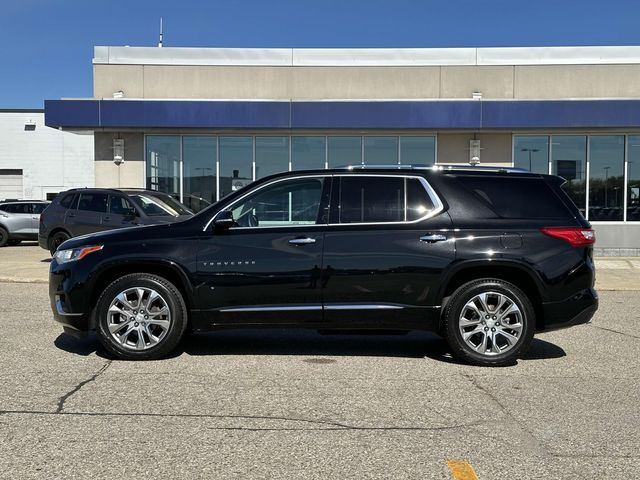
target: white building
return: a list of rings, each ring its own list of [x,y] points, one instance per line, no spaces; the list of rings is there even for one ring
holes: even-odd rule
[[[76,133],[47,127],[44,123],[44,110],[30,109],[0,109],[0,199],[51,199],[59,192],[75,187],[91,187],[95,184],[93,132]]]

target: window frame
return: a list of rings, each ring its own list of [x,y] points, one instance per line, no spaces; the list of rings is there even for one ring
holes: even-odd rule
[[[418,223],[434,217],[440,214],[444,209],[444,204],[424,176],[416,175],[411,175],[405,174],[399,175],[364,173],[358,173],[356,174],[332,174],[333,177],[339,179],[339,182],[334,182],[333,191],[337,193],[332,194],[331,210],[332,212],[328,226],[343,226],[341,227],[356,226],[399,225],[409,225]],[[405,220],[401,221],[379,222],[362,222],[340,223],[339,214],[340,207],[339,202],[339,196],[341,185],[341,177],[371,177],[394,178],[402,178],[405,182]],[[406,179],[417,179],[423,187],[435,207],[423,216],[414,220],[406,220],[406,207],[407,203],[406,192]],[[338,212],[338,218],[335,217],[334,210]],[[338,203],[335,206],[336,199]],[[337,222],[331,221],[336,219]]]

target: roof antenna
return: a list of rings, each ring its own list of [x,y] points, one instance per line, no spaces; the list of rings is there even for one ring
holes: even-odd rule
[[[163,20],[161,16],[160,21],[160,30],[158,47],[161,48],[163,47]]]

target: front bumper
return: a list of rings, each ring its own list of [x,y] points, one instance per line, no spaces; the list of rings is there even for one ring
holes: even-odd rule
[[[592,288],[588,288],[581,291],[564,300],[556,302],[542,303],[544,321],[539,330],[546,331],[559,329],[587,323],[591,320],[598,308],[599,303],[597,291]]]
[[[85,332],[90,329],[90,319],[91,315],[86,305],[86,293],[79,286],[71,270],[63,269],[52,260],[49,277],[49,292],[51,308],[54,316],[54,320],[62,324],[65,331]]]

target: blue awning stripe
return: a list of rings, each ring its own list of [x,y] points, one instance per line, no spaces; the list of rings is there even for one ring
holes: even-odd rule
[[[225,101],[135,100],[45,100],[45,124],[51,127],[88,129],[109,128],[170,128],[323,129],[483,129],[570,128],[607,128],[640,127],[640,100],[482,100],[382,101]]]

